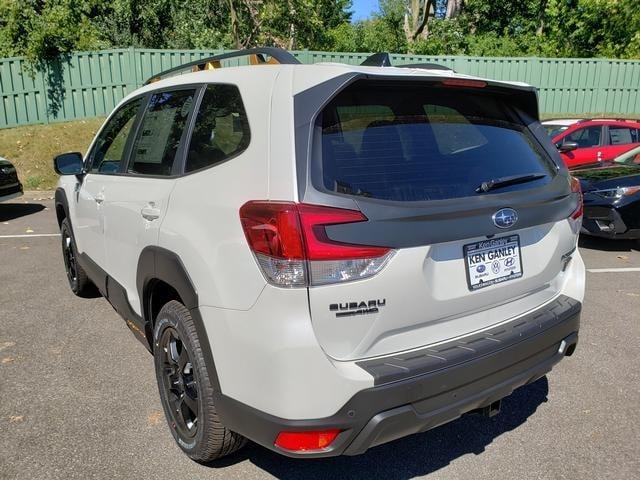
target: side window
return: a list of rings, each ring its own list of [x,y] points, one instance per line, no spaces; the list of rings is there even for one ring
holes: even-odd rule
[[[625,127],[617,126],[609,126],[609,139],[611,145],[618,145],[625,144],[634,143],[638,142],[638,130],[634,128]]]
[[[189,114],[192,108],[195,94],[195,90],[179,90],[171,92],[161,92],[152,95],[143,118],[133,147],[128,169],[129,173],[163,176],[168,176],[172,174],[172,169]]]
[[[89,168],[89,173],[100,173],[105,174],[118,172],[125,153],[125,147],[132,128],[135,121],[136,115],[142,103],[142,97],[127,104],[114,114],[100,134],[90,157],[91,164]]]
[[[590,127],[586,127],[575,131],[565,137],[563,142],[573,142],[577,143],[579,148],[594,147],[600,145],[602,128],[601,126],[594,126]]]
[[[189,172],[217,164],[245,150],[249,144],[250,138],[249,123],[243,105],[239,90],[233,85],[210,85],[203,96],[190,143],[186,162],[185,171]]]

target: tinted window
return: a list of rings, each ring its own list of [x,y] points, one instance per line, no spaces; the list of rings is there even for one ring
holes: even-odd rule
[[[609,126],[609,141],[611,145],[616,145],[640,142],[640,140],[638,137],[638,130],[634,128],[625,127],[617,126]]]
[[[547,176],[530,183],[509,186],[495,191],[502,192],[530,188],[547,183],[554,174],[554,166],[527,128],[523,126],[505,100],[480,92],[423,85],[362,82],[355,83],[340,93],[323,111],[318,121],[321,142],[313,144],[320,150],[324,189],[338,193],[401,201],[435,200],[476,195],[475,189],[483,182],[507,176],[539,173]]]
[[[139,128],[136,140],[134,144],[128,170],[131,173],[165,176],[172,174],[172,169],[189,114],[193,105],[195,90],[181,90],[172,92],[162,92],[152,95]]]
[[[91,173],[115,173],[119,171],[121,163],[125,154],[125,147],[132,127],[135,121],[136,115],[142,103],[142,99],[138,99],[129,103],[116,112],[104,127],[96,141],[91,157],[91,165],[89,169]]]
[[[586,127],[575,131],[564,137],[563,143],[572,142],[577,143],[579,148],[585,148],[599,146],[601,140],[602,126],[593,126],[591,127]]]
[[[191,171],[214,165],[227,159],[245,150],[249,144],[250,134],[247,118],[238,89],[231,85],[211,85],[206,90],[199,110],[190,144],[185,170]]]
[[[553,138],[569,128],[568,126],[547,124],[548,125],[543,125],[543,126],[550,138]]]

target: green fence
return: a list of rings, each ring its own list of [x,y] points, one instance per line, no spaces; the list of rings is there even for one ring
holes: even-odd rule
[[[23,58],[0,59],[0,128],[106,115],[127,94],[158,72],[187,62],[222,52],[221,50],[201,51],[154,50],[129,48],[94,52],[80,52],[51,63],[33,73],[27,73]],[[548,115],[588,115],[611,114],[636,116],[640,114],[640,61],[628,61],[604,59],[564,59],[527,57],[516,58],[392,55],[394,64],[433,62],[451,67],[458,72],[497,79],[524,81],[539,88],[541,112]],[[303,63],[334,62],[359,64],[368,54],[306,51],[293,52]]]

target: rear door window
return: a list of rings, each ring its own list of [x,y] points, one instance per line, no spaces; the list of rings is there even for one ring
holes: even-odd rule
[[[555,173],[555,166],[527,128],[523,125],[508,103],[508,98],[468,90],[411,84],[384,83],[361,81],[353,84],[340,93],[325,107],[318,121],[322,141],[314,143],[322,162],[322,187],[330,192],[397,201],[413,201],[436,200],[477,195],[476,190],[483,182],[505,177],[533,174],[541,177],[531,182],[508,186],[495,191],[500,193],[540,186],[550,181]]]
[[[127,173],[160,176],[168,176],[174,174],[173,167],[189,115],[192,109],[196,90],[161,91],[152,95],[141,122],[133,148]]]
[[[611,145],[619,145],[640,142],[640,140],[638,137],[638,130],[634,128],[618,126],[609,126],[608,130],[609,132],[609,141]]]

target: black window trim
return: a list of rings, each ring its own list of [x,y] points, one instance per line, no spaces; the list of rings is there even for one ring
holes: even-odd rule
[[[237,89],[244,107],[245,103],[238,85],[230,82],[208,82],[204,83],[193,83],[181,85],[168,86],[135,95],[110,114],[94,138],[95,141],[115,114],[141,97],[143,101],[137,112],[135,121],[125,145],[125,153],[121,162],[118,172],[109,173],[103,172],[90,172],[89,169],[95,148],[95,142],[83,161],[86,174],[130,177],[138,177],[160,179],[176,179],[218,166],[229,161],[246,152],[251,145],[252,135],[251,121],[248,114],[246,119],[249,129],[249,136],[247,145],[243,150],[239,151],[219,162],[189,172],[185,172],[187,157],[196,119],[206,90],[209,86],[222,85],[230,85]],[[131,173],[128,170],[134,138],[136,138],[150,100],[152,95],[168,91],[185,90],[193,89],[196,91],[193,104],[180,143],[172,169],[171,175],[154,175]]]
[[[593,147],[588,147],[590,148],[594,148],[607,146],[609,145],[608,134],[608,125],[602,123],[601,128],[601,135],[599,144]]]

